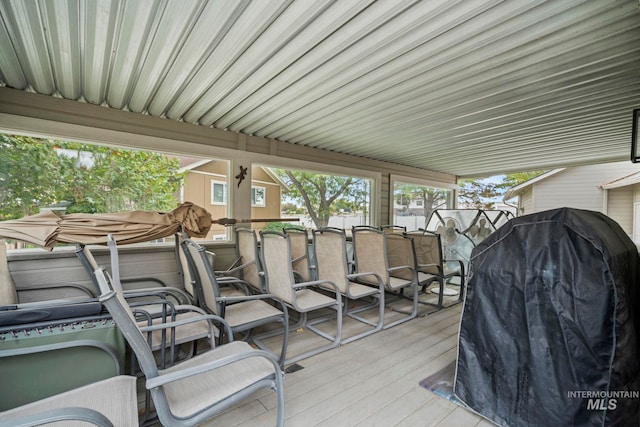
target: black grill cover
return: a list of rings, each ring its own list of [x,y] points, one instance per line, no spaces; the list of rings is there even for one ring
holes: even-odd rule
[[[473,249],[471,260],[471,270],[461,324],[454,394],[483,417],[505,426],[638,426],[640,418],[640,350],[640,321],[638,284],[640,263],[637,248],[617,223],[599,212],[563,208],[520,217],[511,220]]]

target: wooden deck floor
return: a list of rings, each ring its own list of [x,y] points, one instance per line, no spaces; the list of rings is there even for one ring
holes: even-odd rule
[[[316,426],[385,426],[492,426],[493,424],[419,386],[419,381],[443,368],[456,357],[457,333],[462,305],[457,305],[377,333],[303,360],[299,363],[304,369],[285,375],[285,425],[293,427]],[[270,426],[275,424],[275,394],[266,390],[254,399],[243,403],[221,414],[204,425],[209,426]],[[293,333],[292,344],[294,349],[299,336],[309,332]],[[344,330],[349,330],[348,321]]]

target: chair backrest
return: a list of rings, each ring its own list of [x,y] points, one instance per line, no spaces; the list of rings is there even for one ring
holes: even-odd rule
[[[424,267],[419,268],[421,272],[437,275],[442,273],[443,256],[441,240],[441,236],[438,234],[424,230],[418,230],[407,233],[407,235],[413,238],[415,248],[417,264]]]
[[[144,374],[147,379],[158,376],[158,371],[155,359],[145,337],[140,330],[136,322],[134,314],[124,298],[122,290],[111,280],[105,271],[101,266],[94,273],[101,294],[99,298],[100,302],[106,307],[109,312],[137,357],[139,365]]]
[[[381,227],[382,231],[386,233],[387,234],[402,234],[406,232],[406,226],[392,225],[384,225],[382,226]]]
[[[347,276],[348,270],[346,243],[346,235],[344,230],[331,228],[322,228],[313,231],[313,247],[316,270],[318,280],[325,280],[333,282],[339,287],[341,292],[346,293],[346,288],[348,281]]]
[[[213,267],[210,263],[205,248],[190,239],[186,238],[181,244],[188,264],[193,286],[197,295],[199,305],[204,309],[213,314],[220,315],[222,309],[216,299],[221,295],[215,275]]]
[[[285,227],[283,229],[284,233],[288,235],[291,247],[292,267],[294,271],[298,274],[302,281],[310,281],[311,279],[309,264],[309,236],[307,230],[293,227]]]
[[[236,228],[236,235],[237,254],[241,264],[245,266],[240,271],[240,278],[260,292],[264,292],[264,285],[263,280],[260,274],[262,268],[256,234],[254,230]]]
[[[391,268],[402,266],[409,266],[415,269],[416,261],[415,252],[411,238],[406,237],[400,234],[392,233],[385,233],[386,246],[386,250],[388,267]],[[406,269],[400,269],[391,273],[392,276],[401,278],[407,280],[413,280],[413,271]]]
[[[82,265],[89,276],[96,289],[99,290],[97,281],[94,275],[95,271],[99,266],[93,255],[87,246],[82,244],[76,244],[76,248],[75,252]]]
[[[279,232],[271,231],[260,231],[261,247],[266,286],[267,291],[289,304],[293,304],[293,295],[294,291],[292,286],[295,282],[291,261],[291,253],[289,236]]]
[[[189,237],[184,233],[180,232],[175,234],[175,238],[177,239],[176,256],[179,263],[180,276],[182,277],[183,286],[185,291],[191,296],[196,304],[198,303],[198,296],[193,286],[193,279],[192,279],[188,261],[184,252],[181,246],[182,242]]]
[[[124,336],[136,357],[139,365],[147,381],[158,377],[159,373],[154,356],[143,334],[136,323],[134,315],[128,306],[121,291],[115,289],[112,284],[103,268],[100,268],[94,272],[101,292],[99,299],[102,302],[109,312]],[[162,418],[162,415],[170,413],[170,405],[163,387],[161,386],[151,389],[155,408]]]
[[[18,303],[17,291],[16,290],[15,285],[9,270],[6,252],[6,245],[4,240],[0,240],[0,306],[14,305]]]
[[[388,283],[389,274],[388,273],[388,266],[385,234],[381,230],[370,227],[364,227],[360,226],[352,228],[352,236],[354,248],[354,256],[357,272],[362,273],[369,272],[378,274],[385,284]],[[373,283],[377,283],[377,279],[373,276],[369,277],[366,276],[359,279]]]

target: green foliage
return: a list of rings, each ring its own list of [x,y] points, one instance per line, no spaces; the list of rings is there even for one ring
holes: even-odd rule
[[[501,189],[507,189],[511,187],[516,186],[520,184],[536,177],[546,172],[546,170],[537,170],[533,171],[507,174],[501,183],[496,186]]]
[[[305,209],[300,207],[293,203],[282,203],[281,206],[281,211],[286,214],[292,215],[293,214],[303,214],[306,212]]]
[[[423,215],[425,218],[429,218],[432,212],[437,208],[446,207],[447,199],[447,191],[442,189],[433,188],[421,185],[411,184],[399,183],[394,185],[394,196],[397,203],[401,205],[406,209],[408,208],[412,200],[421,199],[423,203]]]
[[[278,222],[269,222],[263,229],[263,231],[275,231],[282,232],[283,228],[298,227],[290,223]]]
[[[341,209],[366,210],[366,202],[368,191],[367,181],[351,177],[319,174],[308,172],[276,169],[276,174],[291,187],[291,191],[288,196],[297,201],[303,203],[315,225],[319,227],[326,226],[332,213],[337,212]]]
[[[495,183],[478,179],[461,179],[458,183],[459,188],[458,193],[458,200],[470,208],[485,209],[494,209],[494,203],[491,199],[499,196],[498,187]]]
[[[164,211],[173,209],[177,204],[173,195],[181,185],[184,175],[179,173],[178,160],[156,153],[118,149],[109,147],[67,142],[56,142],[21,136],[0,135],[0,143],[3,159],[0,165],[0,219],[12,219],[36,213],[43,207],[59,202],[68,202],[66,213],[82,212],[86,213],[109,212],[128,210],[153,210]]]

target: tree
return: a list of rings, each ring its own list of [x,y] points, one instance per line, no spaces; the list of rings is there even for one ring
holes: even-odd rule
[[[541,170],[535,170],[537,171],[532,171],[506,174],[501,183],[497,185],[498,188],[506,190],[511,187],[516,186],[522,183],[538,176],[546,172],[547,171]]]
[[[480,179],[461,179],[458,183],[458,201],[466,207],[480,209],[494,209],[494,200],[499,194],[497,184],[491,181]]]
[[[333,210],[334,203],[340,199],[349,201],[355,205],[365,204],[366,196],[362,194],[367,190],[365,180],[349,177],[330,175],[325,175],[308,172],[287,170],[275,170],[280,178],[289,185],[292,189],[289,195],[292,199],[303,203],[316,227],[327,226]]]
[[[394,187],[394,196],[399,204],[406,210],[412,200],[422,200],[423,214],[426,221],[434,210],[443,206],[446,206],[447,200],[447,191],[442,189],[433,188],[421,185],[409,184],[396,184]]]
[[[0,220],[14,219],[37,213],[41,207],[60,201],[59,196],[59,187],[61,181],[58,157],[52,144],[42,144],[38,139],[24,136],[11,136],[0,134],[0,148],[2,158],[0,162]]]
[[[173,195],[179,189],[184,175],[179,173],[178,160],[156,153],[117,149],[108,147],[67,142],[51,141],[31,137],[0,135],[0,143],[3,159],[0,165],[0,219],[18,218],[36,213],[42,208],[57,202],[66,202],[66,213],[78,212],[93,213],[136,209],[165,211],[173,209],[177,203]]]

